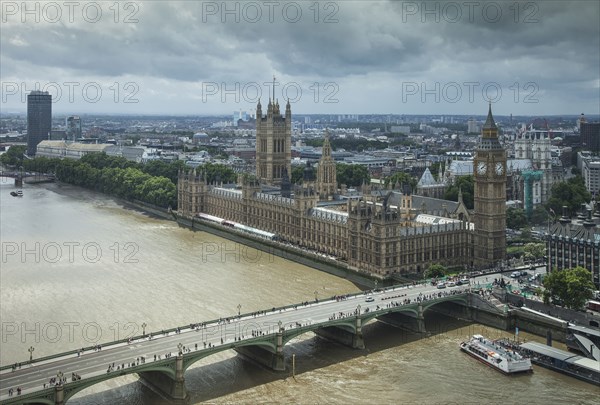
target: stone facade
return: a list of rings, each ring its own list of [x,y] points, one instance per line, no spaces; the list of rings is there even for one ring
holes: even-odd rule
[[[507,158],[505,150],[498,140],[498,129],[493,118],[490,104],[487,119],[483,127],[481,139],[477,148],[473,163],[474,167],[474,221],[475,227],[474,252],[475,266],[481,268],[489,266],[506,259],[506,188]]]
[[[338,194],[335,173],[335,164],[331,158],[329,139],[326,135],[323,153],[316,172],[309,164],[305,170],[303,184],[294,188],[288,197],[266,185],[276,180],[268,169],[266,177],[240,176],[237,184],[228,185],[208,184],[203,173],[195,171],[180,172],[178,184],[179,214],[186,216],[196,216],[201,213],[218,217],[225,223],[233,222],[274,234],[279,241],[334,257],[352,269],[384,277],[400,274],[421,273],[434,263],[467,268],[473,266],[475,236],[486,249],[480,255],[488,265],[505,257],[496,249],[496,244],[505,251],[504,234],[504,189],[498,189],[497,181],[491,179],[478,181],[480,189],[488,180],[494,196],[491,200],[480,192],[475,205],[483,208],[485,213],[476,223],[487,229],[477,233],[469,219],[469,214],[460,198],[458,203],[413,195],[409,192],[373,191],[363,186],[361,199],[335,200]],[[261,158],[259,165],[259,141],[264,139],[257,120],[257,168],[267,161],[275,167],[275,159]],[[505,153],[494,151],[494,162],[505,162]],[[282,122],[286,123],[291,114],[288,107]],[[276,105],[269,108],[274,112],[278,111]],[[483,154],[479,154],[479,160],[484,159]]]
[[[279,102],[269,100],[266,117],[262,115],[262,109],[260,101],[257,106],[256,121],[256,177],[262,182],[269,185],[280,185],[284,176],[285,171],[287,170],[288,175],[292,173],[291,168],[291,130],[292,126],[291,113],[291,108],[288,100],[286,107],[285,116],[280,115]]]
[[[533,205],[546,203],[550,197],[551,188],[553,183],[553,167],[551,153],[551,143],[550,134],[548,131],[528,129],[530,130],[523,130],[518,133],[514,142],[514,149],[515,159],[527,160],[531,161],[531,170],[539,171],[541,175],[532,182],[532,193]],[[518,180],[521,185],[525,180],[518,169],[513,177]],[[523,193],[523,200],[525,199],[524,192]]]
[[[336,165],[332,155],[331,145],[330,144],[328,131],[326,131],[325,137],[322,150],[322,155],[319,161],[316,186],[317,186],[316,192],[321,200],[331,200],[337,192],[337,182]]]
[[[600,216],[597,210],[593,218],[591,210],[587,210],[586,215],[580,215],[579,219],[579,223],[574,223],[567,215],[566,207],[564,207],[563,215],[559,221],[549,226],[547,232],[543,235],[547,246],[548,266],[551,271],[568,269],[580,266],[589,270],[592,274],[592,279],[597,289],[600,289]]]

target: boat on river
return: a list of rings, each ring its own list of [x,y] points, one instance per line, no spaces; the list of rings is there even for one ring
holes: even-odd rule
[[[508,348],[495,341],[487,339],[481,335],[473,335],[471,339],[460,344],[460,349],[480,361],[506,374],[510,374],[526,372],[532,372],[532,367],[531,360],[515,351]]]

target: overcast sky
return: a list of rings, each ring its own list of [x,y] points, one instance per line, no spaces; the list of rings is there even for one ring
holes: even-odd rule
[[[21,1],[2,1],[0,54],[3,111],[26,111],[26,95],[36,84],[54,94],[53,113],[202,114],[230,114],[235,110],[254,111],[259,93],[264,107],[271,96],[271,81],[276,78],[275,96],[283,106],[289,97],[293,113],[361,114],[365,113],[485,115],[489,97],[497,115],[600,114],[600,2],[595,0],[575,2],[545,0],[528,2],[478,0],[453,2],[355,1],[273,1],[229,2],[195,1],[173,2],[29,2],[26,10]]]

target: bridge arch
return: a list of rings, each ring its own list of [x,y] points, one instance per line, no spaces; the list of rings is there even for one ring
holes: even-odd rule
[[[465,306],[469,306],[469,301],[468,294],[456,294],[452,295],[438,298],[438,299],[426,301],[422,303],[423,312],[428,310],[437,305],[447,302],[451,302],[460,303]]]
[[[94,377],[83,379],[79,382],[71,382],[67,385],[64,386],[64,401],[66,402],[73,396],[81,391],[99,383],[131,374],[137,374],[152,371],[157,371],[168,375],[172,378],[175,378],[175,368],[174,357],[173,360],[169,359],[144,364],[124,370],[114,371],[96,376]],[[48,402],[53,405],[55,402]]]

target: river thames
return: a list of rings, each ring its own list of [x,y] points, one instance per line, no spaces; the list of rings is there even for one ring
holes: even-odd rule
[[[304,301],[360,291],[352,282],[201,232],[193,232],[167,220],[158,219],[125,207],[110,197],[66,185],[25,186],[23,198],[9,196],[14,189],[13,179],[0,179],[0,235],[2,243],[2,261],[0,271],[0,312],[2,327],[0,363],[5,365],[28,359],[31,346],[35,358],[140,334],[144,324],[146,333],[187,324]],[[594,404],[600,396],[600,388],[536,366],[533,374],[507,377],[460,352],[457,344],[476,332],[492,338],[513,336],[508,332],[430,314],[426,318],[426,326],[431,335],[426,338],[376,322],[364,328],[365,351],[352,350],[307,334],[295,339],[284,348],[290,372],[275,373],[242,359],[232,351],[219,353],[194,364],[185,375],[191,403],[417,403],[422,404],[461,403],[571,403]],[[166,403],[132,375],[97,384],[77,394],[68,404],[119,404],[134,405]],[[544,342],[544,338],[522,333],[519,338]],[[296,357],[296,377],[291,377],[291,356]]]

